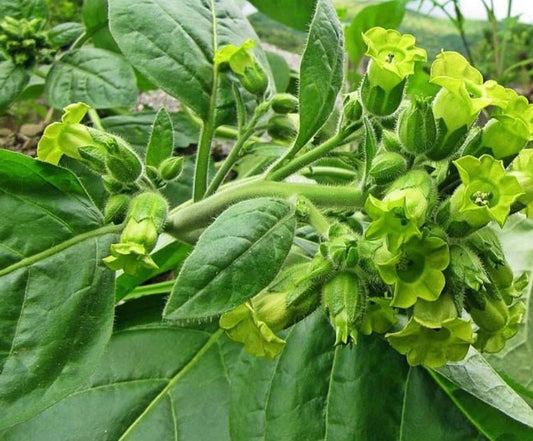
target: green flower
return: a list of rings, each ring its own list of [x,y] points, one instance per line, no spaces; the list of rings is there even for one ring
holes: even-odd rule
[[[246,351],[254,356],[265,357],[273,359],[280,354],[284,347],[285,341],[276,335],[268,323],[268,314],[258,312],[254,306],[253,301],[249,301],[222,315],[219,321],[220,326],[232,340],[243,343]],[[276,293],[267,295],[271,305],[271,309],[279,311],[285,310],[285,296],[281,294]]]
[[[126,274],[133,275],[137,274],[139,270],[146,268],[151,269],[157,269],[158,267],[151,257],[148,255],[150,251],[144,246],[138,243],[133,242],[121,243],[123,242],[110,245],[110,251],[111,255],[103,259],[103,262],[111,269],[115,271],[119,270],[123,270]]]
[[[374,27],[362,35],[367,47],[366,55],[370,57],[372,60],[368,69],[368,78],[372,86],[379,86],[387,92],[390,92],[394,87],[398,85],[408,76],[414,74],[415,63],[418,61],[426,61],[427,57],[426,50],[414,46],[416,41],[414,36],[407,34],[403,35],[395,30],[389,30],[379,27]]]
[[[65,107],[62,117],[62,122],[55,122],[47,126],[38,144],[37,151],[37,156],[40,160],[57,165],[60,159],[64,155],[77,159],[82,159],[78,151],[80,147],[93,146],[104,151],[103,147],[99,146],[93,139],[88,127],[80,123],[90,107],[83,103],[79,102]]]
[[[365,209],[367,213],[373,221],[369,226],[366,232],[366,238],[370,240],[375,240],[385,237],[388,248],[393,251],[397,250],[401,245],[412,237],[421,235],[419,227],[424,223],[428,204],[427,199],[423,192],[419,189],[413,188],[396,190],[386,195],[383,201],[377,199],[370,195],[365,204]]]
[[[220,66],[229,65],[230,69],[239,79],[243,87],[251,93],[257,95],[262,95],[266,90],[268,86],[268,78],[263,69],[251,51],[255,46],[255,42],[249,38],[240,46],[228,45],[224,46],[217,51],[214,58],[215,65]]]
[[[495,353],[499,352],[504,348],[506,341],[516,335],[519,329],[526,310],[526,305],[522,302],[518,302],[508,309],[509,316],[506,325],[499,329],[493,332],[488,331],[482,328],[477,331],[478,335],[477,342],[473,345],[480,350],[489,353]]]
[[[373,332],[383,334],[389,330],[392,326],[398,322],[394,309],[390,305],[390,300],[382,298],[373,297],[368,299],[368,304],[366,308],[365,314],[358,328],[359,332],[365,335],[369,335]]]
[[[456,362],[464,359],[469,349],[469,346],[474,343],[475,337],[470,322],[457,318],[443,324],[441,328],[430,328],[423,326],[413,319],[411,319],[405,328],[400,331],[395,333],[387,334],[386,337],[392,347],[402,354],[406,355],[408,363],[412,366],[421,365],[432,368],[436,368],[441,367],[448,362]]]
[[[479,158],[471,156],[465,156],[453,162],[458,170],[462,183],[451,197],[450,205],[451,221],[464,222],[474,228],[480,228],[494,220],[502,227],[509,214],[511,205],[524,193],[516,177],[506,174],[502,161],[497,160],[489,155],[484,155]]]
[[[503,103],[499,103],[491,116],[492,118],[487,124],[483,131],[483,145],[490,148],[496,158],[503,158],[518,153],[529,141],[533,139],[533,107],[525,97],[519,95],[512,89],[502,87],[498,91],[498,96]]]
[[[455,320],[458,316],[457,308],[453,299],[449,292],[445,292],[435,301],[428,301],[420,299],[415,303],[413,317],[416,322],[425,327],[434,329],[439,328]]]
[[[483,108],[503,102],[493,90],[500,88],[495,81],[483,82],[482,74],[478,70],[471,66],[463,56],[456,52],[445,51],[440,53],[432,63],[430,81],[444,88],[436,96],[433,105],[433,112],[436,119],[443,119],[449,132],[453,132],[464,126],[470,126]]]
[[[509,174],[516,177],[524,193],[523,195],[518,198],[518,201],[525,205],[530,204],[533,200],[533,149],[523,149],[513,161],[510,168],[511,170]]]
[[[408,308],[414,305],[419,298],[429,301],[434,301],[438,299],[445,285],[445,279],[443,271],[449,265],[449,252],[447,243],[439,238],[430,236],[421,238],[413,237],[400,248],[396,253],[392,253],[384,247],[380,248],[375,257],[379,273],[384,282],[394,286],[394,295],[391,305],[395,307]]]

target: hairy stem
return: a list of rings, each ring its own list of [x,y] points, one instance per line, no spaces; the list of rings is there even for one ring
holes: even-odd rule
[[[242,200],[259,197],[274,197],[286,199],[302,196],[308,199],[317,206],[330,207],[340,207],[359,208],[363,206],[365,197],[362,191],[354,187],[331,186],[308,184],[295,184],[272,182],[255,179],[230,185],[217,193],[197,203],[188,202],[178,207],[171,212],[166,227],[168,233],[185,242],[194,243],[204,228],[211,223],[214,218],[228,207]]]

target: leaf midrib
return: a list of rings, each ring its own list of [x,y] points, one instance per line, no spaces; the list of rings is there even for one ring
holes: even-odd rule
[[[191,301],[195,298],[202,295],[206,289],[222,275],[224,274],[227,269],[233,265],[246,253],[255,248],[258,244],[262,244],[264,240],[286,224],[289,219],[293,216],[293,212],[289,211],[284,217],[280,219],[262,235],[259,239],[252,243],[234,258],[226,267],[222,268],[218,274],[214,277],[203,287],[199,290],[185,302],[173,311],[174,312],[181,308],[186,306]]]
[[[108,225],[98,229],[77,235],[59,244],[49,248],[43,251],[27,257],[1,270],[0,271],[0,278],[18,269],[29,266],[39,261],[52,256],[68,248],[88,239],[112,233],[119,233],[122,227],[118,225]]]

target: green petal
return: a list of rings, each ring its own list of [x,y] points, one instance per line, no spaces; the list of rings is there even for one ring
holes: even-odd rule
[[[63,109],[62,122],[66,124],[71,124],[80,123],[90,108],[90,106],[81,102],[77,102],[79,103],[74,103],[67,106]]]

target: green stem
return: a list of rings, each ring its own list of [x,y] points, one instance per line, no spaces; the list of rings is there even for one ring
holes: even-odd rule
[[[306,184],[280,183],[255,179],[229,185],[213,195],[196,203],[188,202],[178,207],[171,212],[166,227],[168,233],[185,242],[194,243],[204,228],[211,223],[214,218],[231,205],[243,200],[260,197],[275,197],[285,199],[289,199],[300,196],[306,197],[316,206],[350,208],[362,208],[366,197],[363,191],[352,186],[333,186]]]
[[[210,184],[205,195],[206,197],[215,193],[235,163],[238,158],[242,148],[254,133],[255,127],[259,119],[263,116],[270,106],[270,103],[266,102],[257,107],[251,120],[235,144]]]
[[[175,282],[175,280],[166,281],[147,285],[142,285],[135,288],[131,292],[121,299],[121,301],[126,301],[152,295],[165,294],[171,292]]]
[[[327,218],[322,213],[310,200],[304,197],[299,197],[297,202],[303,205],[302,209],[309,224],[315,229],[317,233],[325,239],[328,239],[329,235],[329,230],[331,225]]]
[[[80,48],[92,35],[94,31],[89,33],[85,31],[74,41],[70,48],[70,50],[72,50]]]
[[[358,175],[355,171],[350,170],[336,167],[326,166],[310,166],[303,170],[302,169],[302,174],[307,177],[329,177],[347,180],[352,180],[356,179]]]
[[[89,108],[88,113],[89,116],[95,128],[99,129],[97,130],[105,131],[105,129],[102,124],[99,116],[96,110],[92,108]]]
[[[302,168],[310,164],[324,156],[337,147],[346,142],[345,136],[341,131],[338,134],[306,153],[296,158],[284,166],[276,170],[271,170],[267,172],[265,179],[275,181],[280,181],[284,179]]]
[[[194,201],[199,201],[204,197],[207,187],[209,161],[211,152],[211,146],[215,130],[216,106],[216,101],[218,78],[217,69],[214,70],[213,86],[213,90],[210,101],[209,112],[207,119],[203,125],[201,130],[200,137],[196,159],[194,180],[193,187],[193,197]]]

